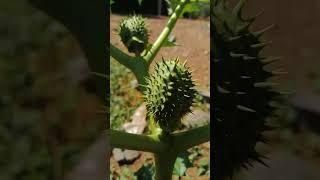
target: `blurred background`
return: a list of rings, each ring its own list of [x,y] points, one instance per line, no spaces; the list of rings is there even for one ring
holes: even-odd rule
[[[253,27],[254,30],[258,30],[271,24],[275,24],[275,28],[264,35],[264,39],[273,41],[271,45],[267,46],[263,52],[263,55],[270,56],[281,56],[281,60],[267,67],[269,69],[289,72],[273,79],[280,84],[276,88],[288,94],[284,97],[283,101],[278,104],[279,108],[275,113],[273,117],[269,118],[270,125],[277,127],[274,131],[266,133],[269,143],[268,145],[258,144],[257,149],[269,158],[264,161],[271,167],[268,168],[258,163],[253,163],[254,167],[247,170],[243,169],[239,174],[237,179],[246,180],[265,180],[269,179],[278,180],[313,180],[320,179],[320,150],[320,90],[320,47],[318,42],[320,39],[320,2],[316,0],[310,0],[302,2],[295,0],[284,0],[280,1],[272,0],[257,0],[253,1],[248,1],[245,11],[245,16],[253,16],[263,10],[264,12],[257,20]],[[237,1],[232,0],[231,4]]]
[[[101,137],[105,126],[105,115],[99,114],[99,110],[104,109],[95,96],[93,87],[88,79],[89,69],[84,56],[77,42],[64,26],[33,7],[26,1],[18,1],[0,0],[0,7],[0,141],[0,179],[7,180],[60,180],[65,178],[72,179],[89,179],[84,176],[79,178],[77,173],[82,167],[82,172],[90,172],[93,179],[106,179],[105,174],[100,177],[106,167],[105,156],[104,138]]]

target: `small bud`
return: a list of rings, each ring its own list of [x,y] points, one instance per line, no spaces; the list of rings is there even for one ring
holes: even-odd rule
[[[145,50],[148,44],[149,33],[148,32],[147,27],[146,29],[144,20],[142,16],[133,15],[125,18],[122,20],[119,26],[118,31],[120,37],[122,42],[127,48],[130,53],[135,53],[137,57],[138,56]]]

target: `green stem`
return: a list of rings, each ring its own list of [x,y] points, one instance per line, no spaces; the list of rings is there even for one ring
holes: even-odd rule
[[[110,56],[114,58],[116,60],[121,64],[130,69],[130,70],[132,69],[134,65],[134,60],[133,62],[134,57],[128,55],[116,47],[112,44],[110,42]]]
[[[149,136],[133,134],[115,130],[109,129],[107,131],[107,136],[109,137],[111,145],[114,147],[134,150],[151,152],[156,153],[161,152],[167,149],[166,144],[162,142],[157,138]]]
[[[141,57],[133,57],[128,55],[110,43],[110,55],[121,64],[123,65],[132,71],[137,79],[139,84],[140,90],[143,92],[145,88],[144,85],[146,84],[145,79],[145,78],[149,76],[149,72],[147,62]]]
[[[111,140],[111,146],[120,148],[135,150],[151,152],[155,154],[156,180],[168,180],[172,178],[172,174],[175,161],[179,152],[182,152],[194,146],[201,144],[210,140],[210,124],[204,126],[187,131],[179,133],[173,134],[164,134],[160,132],[155,130],[150,136],[133,134],[128,133],[110,129],[106,131]]]
[[[158,37],[154,44],[153,44],[151,48],[143,58],[145,59],[148,64],[148,66],[150,65],[157,54],[161,48],[163,44],[167,39],[174,27],[179,17],[180,17],[184,7],[189,1],[190,0],[181,0],[177,6],[176,6],[175,10],[170,17],[170,18],[166,26]]]
[[[155,166],[156,170],[155,174],[156,180],[171,180],[174,166],[176,158],[177,158],[177,153],[168,151],[164,152],[163,152],[156,154],[155,155]]]
[[[177,152],[181,152],[190,148],[197,145],[210,141],[210,124],[208,124],[201,127],[195,128],[184,132],[173,134],[173,140],[174,148],[175,148]]]

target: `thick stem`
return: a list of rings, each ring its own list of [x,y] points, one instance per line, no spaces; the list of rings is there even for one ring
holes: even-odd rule
[[[158,52],[161,48],[163,44],[167,39],[174,27],[179,17],[180,17],[184,7],[189,1],[190,0],[181,0],[179,4],[176,6],[175,10],[170,17],[170,18],[166,26],[158,37],[154,44],[153,44],[151,48],[144,57],[144,58],[148,64],[148,66],[150,65],[157,54]]]
[[[177,153],[168,151],[167,151],[156,154],[155,155],[155,166],[156,170],[155,174],[156,180],[171,180],[172,178],[173,168],[177,157]]]
[[[210,141],[210,124],[200,127],[196,128],[183,132],[174,134],[173,135],[174,148],[179,152],[181,152],[194,146]]]
[[[133,134],[115,130],[109,129],[107,131],[107,135],[109,138],[112,146],[114,147],[128,149],[141,151],[145,151],[155,153],[162,152],[167,148],[166,144],[161,141],[157,138],[153,136],[153,137],[150,136]]]
[[[134,57],[128,55],[121,50],[116,47],[112,44],[110,42],[110,56],[114,58],[116,60],[121,64],[130,69],[132,69],[134,65],[134,60],[133,62]]]
[[[110,43],[110,53],[111,57],[112,57],[121,64],[123,65],[132,71],[137,79],[139,84],[140,90],[143,92],[145,88],[144,85],[146,84],[145,79],[145,78],[149,76],[149,72],[147,62],[141,57],[133,57],[128,55]]]

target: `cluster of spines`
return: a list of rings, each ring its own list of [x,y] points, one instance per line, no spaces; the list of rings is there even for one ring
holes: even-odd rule
[[[193,103],[196,92],[194,88],[194,83],[192,80],[191,73],[187,67],[176,59],[177,60],[163,60],[159,63],[156,63],[155,69],[153,74],[151,74],[147,81],[146,89],[144,95],[147,106],[148,111],[148,115],[153,117],[156,123],[158,123],[163,130],[169,132],[176,130],[179,126],[181,122],[181,118],[187,113],[192,111],[190,109]]]
[[[134,15],[126,17],[120,22],[120,24],[118,29],[118,33],[120,37],[122,42],[128,50],[131,53],[135,53],[137,57],[138,56],[145,50],[148,44],[149,34],[148,30],[146,27],[144,19],[141,15]]]
[[[262,160],[263,156],[255,151],[255,146],[257,142],[267,142],[262,133],[270,128],[266,125],[265,118],[271,114],[273,108],[269,103],[280,94],[272,90],[274,83],[266,82],[269,78],[281,72],[269,72],[264,70],[264,66],[279,59],[278,57],[271,57],[263,58],[259,56],[260,51],[271,42],[261,42],[260,38],[265,32],[273,27],[272,25],[259,31],[251,33],[249,29],[257,16],[247,19],[242,19],[242,9],[246,0],[240,0],[233,10],[229,10],[226,4],[225,0],[213,0],[212,2],[211,33],[214,63],[213,70],[214,74],[213,79],[213,84],[214,94],[213,101],[214,120],[216,123],[214,127],[214,178],[221,179],[225,177],[232,176],[233,172],[241,167],[247,168],[247,165],[252,165],[249,161],[254,160],[259,162],[265,164]]]

